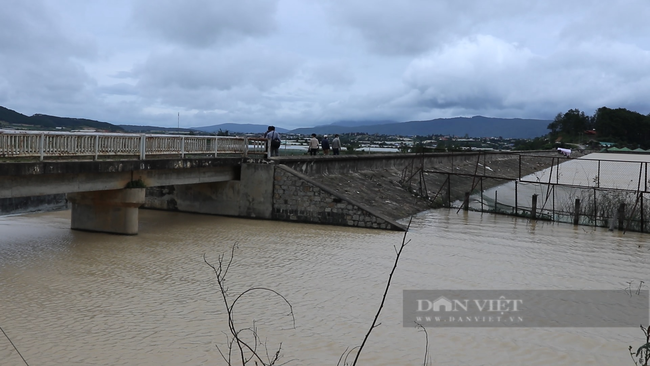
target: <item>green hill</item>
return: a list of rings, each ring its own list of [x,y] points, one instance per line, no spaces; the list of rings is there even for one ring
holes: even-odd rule
[[[112,124],[93,120],[52,116],[41,114],[36,114],[32,116],[27,116],[10,109],[0,106],[0,126],[6,128],[52,130],[58,129],[69,130],[92,129],[115,132],[123,132],[122,128]]]

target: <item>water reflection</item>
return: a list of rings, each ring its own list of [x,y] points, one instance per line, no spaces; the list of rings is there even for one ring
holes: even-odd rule
[[[224,344],[225,320],[211,269],[203,263],[203,254],[212,262],[237,243],[236,256],[230,276],[230,288],[234,292],[253,286],[271,287],[286,296],[294,307],[297,328],[291,330],[279,302],[264,296],[252,296],[237,313],[237,320],[245,325],[257,318],[260,332],[272,346],[282,341],[284,360],[306,365],[334,365],[345,348],[358,345],[371,322],[402,234],[393,232],[141,210],[140,235],[122,236],[69,231],[69,211],[0,218],[0,324],[31,364],[100,365],[136,365],[223,364],[214,344]],[[631,280],[650,281],[648,237],[635,233],[609,232],[605,229],[530,221],[518,218],[452,210],[437,210],[416,216],[400,263],[378,327],[372,335],[361,363],[375,365],[420,365],[424,350],[424,336],[415,329],[402,327],[402,289],[621,289]],[[433,364],[546,365],[604,364],[629,364],[628,345],[640,346],[639,329],[490,329],[438,328],[429,330]],[[0,338],[0,365],[23,364],[7,340]]]

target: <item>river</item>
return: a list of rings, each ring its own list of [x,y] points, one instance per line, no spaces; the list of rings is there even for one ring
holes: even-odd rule
[[[282,341],[282,359],[290,365],[335,365],[345,349],[359,345],[372,320],[403,234],[397,232],[141,210],[139,236],[119,236],[69,230],[70,211],[0,217],[0,325],[30,365],[224,365],[216,346],[225,347],[226,319],[212,270],[203,262],[203,254],[213,264],[236,244],[235,257],[228,277],[231,295],[254,285],[278,290],[294,306],[295,329],[280,299],[261,293],[245,298],[235,315],[237,324],[250,327],[254,318],[259,333],[272,351]],[[402,289],[625,289],[630,281],[650,283],[650,255],[647,234],[610,232],[605,229],[544,222],[482,213],[440,209],[414,216],[406,247],[398,267],[380,321],[369,340],[360,361],[365,365],[422,365],[426,340],[423,332],[402,326]],[[632,365],[627,346],[639,347],[643,340],[639,328],[429,328],[429,354],[434,365]],[[0,366],[25,365],[8,340],[0,333]]]

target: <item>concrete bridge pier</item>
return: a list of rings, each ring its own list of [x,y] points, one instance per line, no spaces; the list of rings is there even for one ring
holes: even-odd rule
[[[72,205],[71,216],[71,229],[129,235],[134,235],[138,233],[138,208],[145,203],[145,188],[128,188],[130,189],[109,190],[86,192],[70,193],[66,196]]]

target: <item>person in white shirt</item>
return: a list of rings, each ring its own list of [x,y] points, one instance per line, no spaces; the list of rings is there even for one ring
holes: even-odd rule
[[[314,132],[311,136],[311,138],[309,144],[309,151],[310,155],[317,155],[317,153],[319,149],[319,142],[317,138],[315,133]]]

